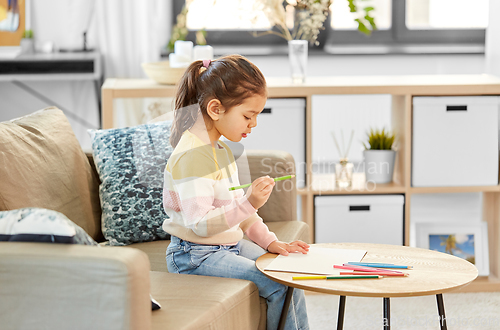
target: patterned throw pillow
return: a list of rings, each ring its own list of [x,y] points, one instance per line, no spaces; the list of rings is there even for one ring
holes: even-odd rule
[[[167,218],[163,208],[162,198],[164,167],[173,150],[169,141],[170,137],[171,121],[154,123],[125,128],[101,130],[89,130],[92,142],[93,157],[101,182],[99,190],[102,210],[102,232],[111,245],[127,245],[135,243],[166,239],[171,238],[162,228],[163,221]]]
[[[69,219],[63,214],[59,212],[42,208],[23,208],[14,210],[0,212],[0,241],[36,242],[59,243],[90,245],[99,245],[84,230]]]
[[[72,244],[91,245],[99,247],[99,244],[80,227],[70,220],[63,214],[59,212],[42,208],[23,208],[9,211],[0,211],[0,241],[19,242],[63,243],[68,244]],[[151,303],[151,307],[153,311],[161,308],[161,305],[150,295]]]

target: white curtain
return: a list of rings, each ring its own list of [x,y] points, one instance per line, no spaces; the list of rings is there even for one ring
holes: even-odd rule
[[[160,60],[160,50],[168,42],[171,23],[171,0],[148,0],[144,1],[130,0],[97,0],[95,11],[97,42],[98,48],[104,57],[105,77],[126,78],[143,78],[144,74],[140,63]]]
[[[110,78],[145,78],[141,65],[144,62],[160,61],[160,51],[168,42],[171,28],[172,2],[168,0],[148,0],[144,1],[130,0],[97,0],[95,11],[95,30],[98,48],[103,56],[105,77]],[[115,101],[114,108],[114,127],[132,126],[142,123],[144,118],[143,111],[151,100],[145,99],[124,99]]]
[[[487,73],[500,77],[500,22],[498,19],[498,14],[500,11],[500,1],[496,0],[489,0],[489,18],[488,27],[486,31],[485,54],[485,73]]]

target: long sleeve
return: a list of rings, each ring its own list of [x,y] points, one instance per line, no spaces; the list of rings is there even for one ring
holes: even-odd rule
[[[261,217],[254,213],[253,215],[240,224],[240,226],[248,238],[266,250],[270,243],[278,239],[273,232],[270,232],[267,226],[263,221]]]
[[[167,165],[165,173],[165,183],[163,195],[163,202],[167,215],[171,216],[180,215],[182,219],[182,225],[190,229],[197,235],[201,237],[210,237],[228,230],[236,226],[256,212],[256,210],[244,195],[242,190],[229,191],[229,187],[234,184],[239,184],[235,164],[228,163],[227,169],[220,169],[215,165],[213,157],[202,150],[195,150],[184,153],[176,159],[173,166]]]

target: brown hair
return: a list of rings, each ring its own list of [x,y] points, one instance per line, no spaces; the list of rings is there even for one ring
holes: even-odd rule
[[[243,103],[243,100],[253,95],[260,95],[267,96],[266,82],[264,77],[260,70],[252,63],[244,57],[239,55],[228,55],[213,61],[205,68],[201,60],[192,62],[185,72],[178,84],[175,101],[174,119],[172,124],[170,141],[171,145],[175,148],[185,130],[190,129],[198,117],[198,106],[191,105],[199,105],[199,108],[204,117],[208,117],[206,108],[208,103],[211,99],[218,99],[224,108],[228,109]]]

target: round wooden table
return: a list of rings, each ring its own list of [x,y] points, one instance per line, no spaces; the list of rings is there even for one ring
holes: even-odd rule
[[[430,295],[436,295],[441,329],[447,329],[442,293],[450,291],[466,285],[473,281],[478,275],[478,270],[473,264],[461,258],[432,250],[402,246],[378,244],[354,243],[328,243],[310,245],[325,248],[367,250],[366,254],[362,261],[412,266],[412,269],[402,269],[410,275],[406,277],[385,277],[381,279],[303,280],[292,280],[292,276],[312,275],[288,272],[268,271],[264,270],[277,255],[269,253],[263,255],[256,260],[256,267],[269,278],[277,282],[288,286],[287,296],[281,317],[279,330],[283,328],[291,297],[294,288],[324,293],[340,295],[337,329],[342,329],[343,325],[346,296],[380,297],[384,299],[384,329],[390,329],[390,297],[404,297]]]

